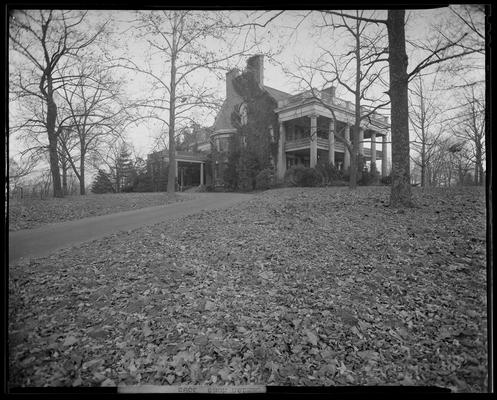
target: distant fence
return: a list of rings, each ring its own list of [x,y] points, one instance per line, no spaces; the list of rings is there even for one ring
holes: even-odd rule
[[[19,186],[10,190],[9,194],[9,198],[18,200],[25,199],[42,199],[50,197],[51,193],[51,188],[37,187],[19,187]]]
[[[53,190],[51,185],[44,185],[40,184],[35,186],[17,186],[13,188],[9,191],[9,198],[17,200],[30,199],[44,199],[53,197]],[[75,195],[79,194],[79,185],[68,185],[65,195]]]

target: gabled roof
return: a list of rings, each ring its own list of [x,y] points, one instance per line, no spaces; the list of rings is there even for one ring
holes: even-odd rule
[[[293,95],[290,94],[277,89],[264,85],[263,87],[270,95],[272,97],[277,101],[279,101],[287,98]]]
[[[235,105],[239,103],[232,100],[234,99],[226,99],[223,103],[219,112],[216,117],[213,128],[214,132],[221,130],[225,130],[229,129],[234,130],[234,128],[231,123],[231,114]]]

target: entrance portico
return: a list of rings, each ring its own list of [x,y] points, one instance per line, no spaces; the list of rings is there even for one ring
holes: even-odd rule
[[[180,187],[187,186],[196,186],[205,184],[206,173],[205,169],[206,157],[204,154],[200,153],[181,151],[176,151],[176,159],[175,163],[176,179]],[[167,163],[169,163],[169,157],[167,151],[162,156],[162,160]]]

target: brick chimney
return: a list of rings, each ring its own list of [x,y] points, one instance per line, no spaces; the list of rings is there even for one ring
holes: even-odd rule
[[[264,84],[264,56],[259,54],[260,55],[255,55],[251,57],[247,60],[247,70],[249,70],[253,71],[256,80],[262,87]]]
[[[321,93],[325,95],[326,96],[328,96],[333,99],[334,98],[335,98],[336,87],[332,86],[326,88],[321,90]]]
[[[236,69],[232,69],[226,73],[226,99],[231,98],[235,94],[235,90],[233,84],[233,79],[237,77],[239,74],[239,70],[235,68]]]

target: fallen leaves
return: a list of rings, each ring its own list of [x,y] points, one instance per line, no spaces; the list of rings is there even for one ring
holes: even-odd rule
[[[71,346],[78,342],[78,339],[73,336],[68,336],[65,340],[63,344],[63,346]]]
[[[318,338],[316,334],[310,330],[308,329],[304,330],[304,331],[307,336],[308,341],[314,346],[317,346],[318,340]]]
[[[34,228],[49,223],[75,220],[87,217],[96,216],[167,204],[192,198],[195,194],[177,194],[159,193],[134,193],[96,194],[90,193],[84,196],[67,196],[63,198],[54,198],[38,199],[34,198],[16,199],[9,199],[9,231]]]
[[[413,191],[427,206],[399,213],[380,204],[389,196],[385,188],[360,188],[355,192],[342,188],[323,189],[284,189],[264,192],[242,206],[184,217],[177,224],[152,226],[113,236],[9,267],[9,368],[12,386],[106,386],[114,384],[217,384],[332,385],[441,385],[461,391],[483,391],[485,387],[486,345],[486,320],[484,196],[474,191]],[[443,197],[444,209],[436,204]]]

